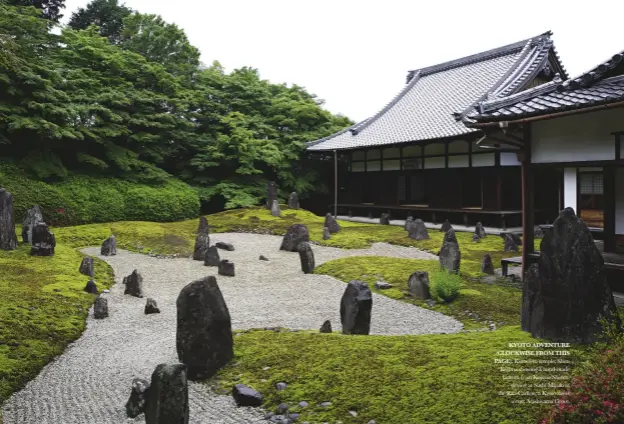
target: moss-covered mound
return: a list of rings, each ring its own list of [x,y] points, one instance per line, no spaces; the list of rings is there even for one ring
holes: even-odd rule
[[[129,220],[154,221],[174,221],[194,217],[199,214],[199,197],[195,190],[186,184],[172,177],[161,183],[150,185],[110,178],[99,178],[81,175],[71,175],[62,181],[54,183],[43,182],[26,173],[23,169],[15,165],[0,161],[0,186],[13,193],[14,207],[18,223],[22,219],[26,211],[35,204],[40,204],[46,223],[54,225],[73,225],[87,223]]]
[[[373,419],[378,423],[493,424],[523,424],[536,422],[544,407],[527,404],[513,404],[510,397],[498,395],[498,391],[510,387],[494,362],[497,351],[506,349],[509,342],[535,342],[530,336],[515,326],[491,332],[479,332],[464,334],[415,336],[344,336],[337,334],[259,331],[236,334],[234,363],[219,374],[220,387],[225,391],[237,383],[244,383],[264,393],[266,407],[272,409],[284,401],[293,407],[290,411],[303,414],[298,421],[365,424]],[[279,382],[287,382],[288,388],[278,392],[275,386]],[[310,406],[302,409],[296,405],[305,400]],[[323,407],[318,404],[330,401],[332,406]],[[358,413],[355,417],[350,414],[350,410]]]
[[[437,302],[434,306],[430,306],[427,302],[415,299],[407,295],[407,281],[412,273],[418,271],[428,271],[430,278],[430,283],[432,287],[436,284],[436,279],[444,276],[437,272],[440,267],[438,261],[428,260],[418,260],[384,257],[372,257],[347,257],[328,262],[316,268],[314,273],[329,275],[346,282],[356,279],[368,282],[372,290],[380,294],[453,316],[464,323],[467,328],[480,328],[488,325],[483,322],[492,321],[498,326],[507,325],[519,325],[522,294],[521,290],[513,287],[482,283],[468,278],[462,278],[462,282],[458,297],[449,303]],[[376,289],[373,284],[381,278],[392,284],[394,288],[382,290]]]
[[[94,296],[83,292],[89,277],[79,273],[78,269],[83,256],[71,247],[59,243],[53,257],[30,257],[30,245],[22,245],[15,251],[0,251],[0,326],[0,403],[18,388],[34,377],[47,362],[62,352],[66,345],[80,336],[85,327],[85,319]],[[112,271],[106,263],[95,260],[95,280],[100,290],[110,287],[113,281]]]

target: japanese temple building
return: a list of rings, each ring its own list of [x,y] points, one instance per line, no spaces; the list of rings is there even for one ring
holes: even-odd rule
[[[526,265],[535,256],[533,246],[534,225],[537,215],[537,193],[544,181],[538,177],[546,168],[556,174],[559,187],[559,209],[570,206],[591,227],[594,234],[604,240],[604,258],[607,269],[624,271],[624,256],[616,254],[624,247],[624,52],[619,52],[608,60],[578,77],[564,80],[556,78],[545,84],[503,98],[482,100],[464,119],[464,124],[481,131],[495,150],[511,141],[522,164],[522,198],[524,222],[523,253],[522,263]]]
[[[551,33],[547,32],[536,37],[452,61],[408,72],[406,85],[398,95],[375,115],[328,137],[309,143],[307,150],[324,158],[333,158],[347,170],[340,174],[342,191],[336,190],[336,204],[331,206],[333,210],[355,214],[377,215],[389,211],[393,217],[402,218],[408,215],[434,222],[447,218],[452,222],[472,223],[480,221],[487,225],[502,227],[520,225],[522,220],[522,188],[521,165],[517,153],[522,141],[474,126],[466,125],[466,121],[478,123],[468,115],[474,115],[480,105],[496,104],[534,87],[550,87],[568,77],[554,48]],[[549,167],[536,167],[534,172],[541,182],[535,189],[535,210],[540,220],[546,222],[555,218],[561,205],[559,199],[560,183],[558,170]]]

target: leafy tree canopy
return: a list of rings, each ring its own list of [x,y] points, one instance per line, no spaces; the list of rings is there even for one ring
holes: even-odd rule
[[[71,18],[68,24],[70,28],[77,30],[86,29],[91,25],[95,25],[99,27],[99,32],[101,36],[108,38],[111,43],[115,44],[119,43],[123,26],[123,19],[132,13],[132,9],[122,4],[117,0],[94,0],[84,8],[80,8],[72,14]]]

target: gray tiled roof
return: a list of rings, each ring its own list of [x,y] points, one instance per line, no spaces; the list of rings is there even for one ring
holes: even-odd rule
[[[370,146],[385,145],[458,136],[476,131],[465,126],[461,119],[480,101],[503,97],[522,89],[540,72],[547,72],[554,67],[553,72],[565,73],[554,50],[550,32],[537,37],[453,61],[409,72],[407,85],[394,99],[374,116],[323,139],[308,143],[308,151],[319,151],[349,149]]]
[[[476,107],[474,112],[468,115],[466,121],[468,126],[471,122],[491,122],[516,119],[590,107],[624,100],[624,56],[624,51],[615,55],[610,59],[590,71],[583,74],[578,77],[563,81],[559,78],[547,83],[502,99],[489,100],[482,102]]]

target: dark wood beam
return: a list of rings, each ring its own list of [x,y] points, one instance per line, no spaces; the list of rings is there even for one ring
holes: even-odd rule
[[[615,253],[616,247],[616,240],[615,231],[616,222],[615,197],[616,193],[615,186],[615,177],[616,171],[614,166],[608,166],[603,168],[603,172],[604,208],[604,251],[610,253]]]

